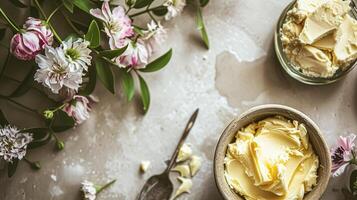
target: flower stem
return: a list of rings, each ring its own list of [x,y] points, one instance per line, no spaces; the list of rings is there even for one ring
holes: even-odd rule
[[[24,109],[37,114],[41,114],[37,112],[37,110],[30,108],[16,101],[15,101],[8,97],[1,95],[0,94],[0,99],[3,99],[8,101]]]
[[[159,8],[159,6],[157,7],[155,7],[144,10],[130,15],[128,16],[132,18],[133,17],[138,16],[142,14],[144,14],[153,10]]]
[[[12,21],[5,13],[2,9],[1,7],[0,9],[0,13],[2,16],[6,21],[13,29],[15,32],[19,32],[20,30]]]
[[[46,21],[46,23],[49,23],[51,19],[54,15],[63,5],[63,3],[61,3],[49,16]]]
[[[48,20],[48,19],[44,11],[38,1],[39,0],[34,0],[36,5],[36,6],[40,12],[43,17],[44,17],[47,23]],[[59,43],[62,43],[62,40],[51,24],[51,23],[48,22],[47,24],[48,24],[49,27],[53,33],[56,39]]]
[[[25,156],[24,159],[26,162],[27,163],[29,164],[31,168],[35,170],[39,170],[41,167],[40,163],[37,161],[31,162],[33,161],[28,160]]]
[[[108,188],[108,187],[116,182],[116,180],[113,180],[103,186],[99,187],[96,192],[97,194],[104,190],[104,189]]]

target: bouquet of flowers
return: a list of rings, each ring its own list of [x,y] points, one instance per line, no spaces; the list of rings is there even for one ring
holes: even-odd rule
[[[209,44],[207,33],[203,22],[201,8],[208,4],[208,0],[163,0],[126,0],[124,4],[114,0],[26,0],[8,0],[0,2],[0,14],[3,24],[0,23],[0,41],[9,41],[9,44],[1,42],[1,46],[5,47],[8,53],[2,57],[6,58],[0,69],[0,78],[1,84],[15,84],[16,88],[8,94],[0,94],[0,100],[8,102],[23,109],[28,115],[38,117],[43,123],[29,128],[19,128],[9,121],[0,107],[0,161],[5,161],[8,166],[8,175],[11,176],[15,173],[18,162],[23,159],[34,169],[40,169],[40,162],[34,162],[25,157],[27,149],[39,148],[54,139],[57,150],[64,149],[64,142],[58,139],[56,134],[72,128],[88,119],[93,105],[99,100],[92,95],[98,78],[106,89],[112,93],[116,94],[115,81],[119,80],[127,100],[131,101],[135,94],[135,83],[138,83],[144,114],[149,109],[150,101],[149,87],[141,74],[158,71],[167,65],[172,55],[172,48],[160,56],[155,56],[157,47],[165,41],[167,30],[161,24],[160,19],[169,20],[179,15],[187,4],[194,7],[197,12],[197,27],[207,48]],[[17,100],[31,91],[36,91],[50,102],[37,110]],[[10,61],[15,58],[29,67],[23,79],[19,80],[7,74]],[[24,23],[21,27],[10,17],[1,4],[11,4],[17,9],[26,10],[30,16],[26,18]],[[70,34],[61,33],[56,25],[55,17],[63,19],[67,27],[71,29]],[[145,14],[149,17],[146,27],[136,24],[136,17]]]

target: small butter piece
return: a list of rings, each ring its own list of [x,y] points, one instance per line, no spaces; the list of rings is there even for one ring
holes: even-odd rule
[[[174,166],[176,167],[171,170],[174,171],[181,173],[180,174],[180,176],[187,178],[190,177],[190,167],[186,164],[182,164],[180,165]]]
[[[333,75],[336,71],[338,68],[333,66],[331,61],[327,54],[321,50],[312,46],[307,45],[302,49],[300,53],[295,60],[303,70],[305,74],[309,74],[310,76],[329,77]]]
[[[349,16],[346,16],[343,22],[339,28],[336,34],[337,42],[334,51],[338,62],[349,62],[357,58],[357,22]]]
[[[177,190],[175,194],[175,195],[174,199],[175,198],[182,194],[183,193],[190,193],[190,191],[192,187],[193,184],[191,179],[188,178],[178,177],[178,179],[181,183],[181,184]]]
[[[194,157],[193,155],[189,164],[191,172],[191,175],[192,177],[196,175],[196,174],[199,170],[201,167],[202,163],[202,159],[199,157],[194,155]]]
[[[190,146],[186,144],[183,144],[179,151],[178,156],[176,160],[176,162],[180,162],[184,161],[188,159],[192,156],[192,150]]]
[[[150,165],[150,161],[142,161],[140,165],[140,171],[144,173],[147,171]]]
[[[330,52],[334,50],[336,42],[335,38],[335,34],[330,34],[324,37],[312,44],[312,46],[313,46],[322,50],[330,51]]]
[[[306,18],[303,29],[299,37],[301,42],[305,44],[311,44],[327,35],[328,34],[337,29],[342,22],[345,15],[349,12],[350,8],[349,5],[349,1],[337,0],[331,0],[325,4],[324,4],[317,9],[310,15]]]

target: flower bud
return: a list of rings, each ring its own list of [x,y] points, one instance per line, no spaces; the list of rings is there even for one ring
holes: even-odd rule
[[[47,119],[52,119],[54,115],[53,111],[49,110],[45,110],[43,113],[44,117]]]
[[[63,150],[65,145],[63,141],[57,141],[56,144],[58,150]]]
[[[53,34],[40,19],[29,17],[23,26],[23,29],[18,33],[13,36],[10,43],[10,52],[16,57],[21,60],[33,60],[39,52],[43,50],[46,45],[51,45],[53,41]]]

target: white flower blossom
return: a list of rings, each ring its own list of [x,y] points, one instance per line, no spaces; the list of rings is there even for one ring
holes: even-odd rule
[[[97,191],[95,185],[93,183],[86,180],[81,183],[81,190],[83,194],[83,199],[88,200],[94,200],[96,199],[96,195]]]
[[[151,22],[147,24],[148,29],[144,31],[145,36],[143,39],[146,43],[147,49],[149,53],[149,58],[153,51],[154,51],[155,47],[161,45],[167,38],[167,30],[162,26],[160,22],[156,23],[156,22],[152,20]]]
[[[63,41],[61,46],[63,49],[65,53],[67,59],[69,63],[69,67],[74,69],[75,70],[83,69],[87,71],[88,67],[91,63],[91,59],[92,57],[90,55],[91,51],[88,47],[90,43],[87,41],[81,38],[79,38],[75,41],[73,41],[71,37],[68,41]]]
[[[16,159],[21,160],[26,154],[26,150],[28,145],[33,139],[32,134],[24,132],[20,132],[17,128],[13,126],[8,125],[0,129],[0,158],[8,162],[11,162]]]
[[[58,47],[59,48],[54,48],[50,46],[45,46],[45,55],[37,55],[35,60],[39,67],[39,68],[35,74],[35,80],[40,83],[41,83],[46,87],[50,88],[53,93],[58,94],[59,90],[64,87],[78,91],[79,86],[82,82],[82,75],[83,69],[75,69],[70,67],[70,65],[62,48]]]
[[[186,5],[186,0],[167,0],[163,5],[167,7],[168,11],[165,16],[165,20],[169,20],[177,16],[181,13],[183,9]]]

